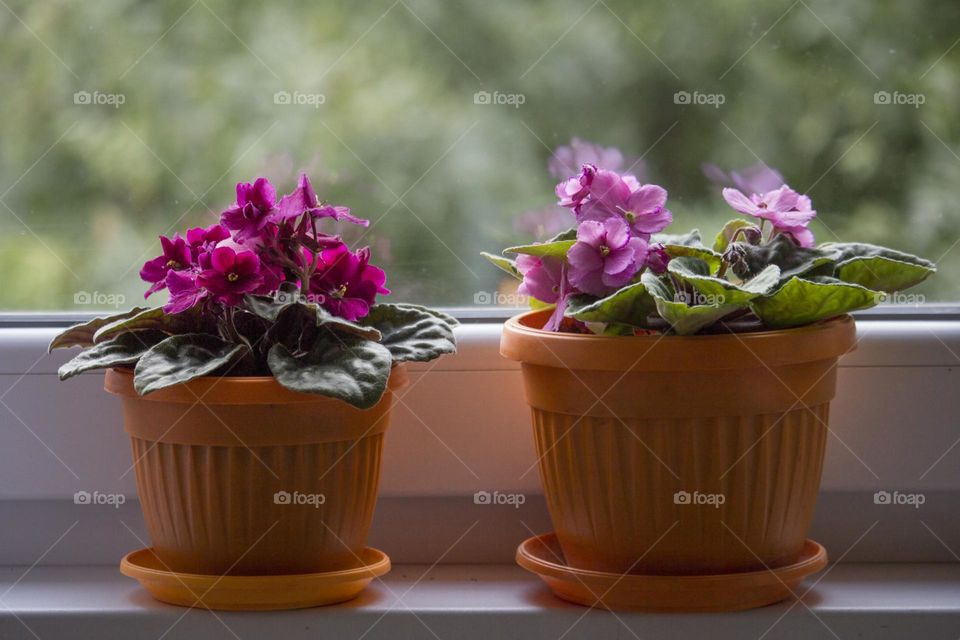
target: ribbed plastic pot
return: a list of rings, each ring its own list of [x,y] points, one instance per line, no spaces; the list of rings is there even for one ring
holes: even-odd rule
[[[531,409],[539,469],[550,514],[566,561],[571,567],[620,573],[695,575],[752,571],[793,563],[803,549],[818,493],[828,429],[829,405],[835,394],[837,358],[855,347],[855,325],[849,316],[795,329],[724,335],[607,337],[542,331],[550,311],[533,311],[507,321],[500,346],[503,356],[521,362],[526,396]]]
[[[122,399],[125,429],[130,436],[139,497],[155,554],[169,571],[210,575],[277,575],[315,573],[356,567],[364,550],[375,507],[384,433],[389,426],[392,392],[407,381],[404,366],[395,366],[383,399],[369,410],[360,410],[335,399],[289,391],[270,377],[205,377],[140,396],[134,390],[132,372],[122,369],[107,370],[104,388]]]

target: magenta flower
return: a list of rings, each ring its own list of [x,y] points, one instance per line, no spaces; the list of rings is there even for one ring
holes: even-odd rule
[[[166,276],[171,271],[178,271],[191,268],[194,261],[190,248],[179,234],[175,234],[172,239],[160,235],[160,239],[163,255],[145,262],[140,272],[141,279],[152,284],[144,294],[145,299],[153,293],[166,287]]]
[[[189,229],[187,232],[187,242],[190,247],[194,263],[198,259],[200,254],[212,251],[217,245],[221,241],[230,237],[229,229],[218,223],[205,228],[201,227]]]
[[[602,296],[628,283],[644,264],[648,250],[647,242],[643,238],[631,237],[627,225],[621,218],[611,217],[603,221],[589,220],[580,223],[577,232],[577,241],[567,253],[567,259],[570,265],[569,277],[571,284],[586,293],[597,296]]]
[[[560,298],[562,286],[564,261],[560,258],[546,256],[542,257],[520,254],[516,260],[516,266],[524,278],[518,289],[518,293],[530,296],[544,303],[556,303]]]
[[[345,221],[363,226],[369,226],[369,221],[352,216],[348,207],[321,204],[306,174],[301,174],[297,188],[289,194],[282,197],[280,201],[278,213],[275,217],[278,221],[295,218],[306,212],[316,218],[324,218],[329,217],[339,221]]]
[[[238,304],[242,299],[243,294],[253,292],[260,288],[265,278],[260,272],[260,260],[253,251],[243,251],[235,252],[232,247],[222,246],[216,248],[210,253],[200,255],[200,262],[203,269],[198,275],[196,284],[210,292],[217,300],[230,305]]]
[[[749,199],[739,190],[728,188],[723,190],[723,196],[727,203],[738,212],[772,222],[775,229],[784,232],[791,229],[804,228],[816,215],[816,211],[812,209],[811,202],[806,196],[802,196],[785,184],[779,188],[762,194],[753,193]]]
[[[191,308],[208,295],[206,291],[197,285],[197,277],[195,273],[179,271],[170,271],[166,278],[166,285],[170,293],[169,302],[162,308],[166,314],[176,314]]]
[[[351,321],[355,321],[367,315],[378,294],[389,295],[389,290],[385,288],[385,274],[382,269],[369,264],[370,253],[368,248],[361,249],[354,255],[344,243],[335,247],[321,251],[319,264],[309,283],[309,290],[323,307],[332,313]]]
[[[221,223],[230,230],[234,232],[234,239],[240,243],[260,235],[264,228],[271,220],[276,208],[276,191],[266,178],[259,177],[254,183],[238,183],[236,187],[237,198],[234,205],[221,213]]]

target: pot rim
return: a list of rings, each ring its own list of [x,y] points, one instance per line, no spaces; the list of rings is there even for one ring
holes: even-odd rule
[[[787,365],[836,358],[856,348],[856,330],[853,318],[848,314],[800,327],[743,333],[680,336],[670,335],[607,336],[552,332],[541,329],[553,309],[538,309],[512,316],[504,325],[500,349],[501,356],[527,364],[573,369],[611,371],[629,370],[642,364],[641,369],[659,371],[728,370]]]
[[[133,384],[133,369],[128,368],[112,367],[105,372],[104,388],[107,392],[124,397],[131,397],[146,401],[193,404],[202,399],[203,404],[228,405],[311,403],[346,404],[336,398],[292,391],[279,384],[273,376],[202,376],[189,381],[161,389],[146,395],[138,395]],[[385,391],[395,391],[405,386],[409,380],[405,363],[394,364]]]

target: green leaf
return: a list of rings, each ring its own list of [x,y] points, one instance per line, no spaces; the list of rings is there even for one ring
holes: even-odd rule
[[[431,315],[443,321],[452,329],[460,325],[460,323],[457,319],[450,315],[434,309],[420,305],[408,303],[391,303],[396,307],[404,309],[414,309]]]
[[[317,327],[325,327],[339,332],[356,336],[371,341],[380,341],[382,338],[381,333],[375,328],[359,324],[334,315],[326,310],[318,304],[311,303],[304,306],[312,309],[315,315]]]
[[[676,236],[661,234],[655,234],[650,242],[663,242],[665,252],[672,258],[691,257],[698,258],[706,262],[710,267],[711,272],[717,272],[722,260],[722,255],[703,246],[698,229],[693,231],[688,234]]]
[[[576,243],[575,239],[566,240],[552,241],[512,247],[505,249],[503,253],[518,253],[542,257],[553,257],[564,258],[571,247]]]
[[[552,242],[570,240],[575,240],[577,235],[577,229],[575,226],[564,231],[560,232],[548,240],[548,242]]]
[[[726,223],[714,241],[713,250],[721,254],[727,249],[734,235],[741,229],[755,227],[750,221],[742,219],[735,219]]]
[[[703,244],[700,232],[697,228],[685,234],[654,234],[651,239],[651,243],[661,243],[665,245],[683,246],[699,248],[706,248]]]
[[[881,256],[853,258],[837,265],[836,273],[838,278],[843,281],[860,285],[873,290],[883,291],[889,293],[901,291],[920,283],[936,271],[935,267],[897,260]]]
[[[89,347],[94,344],[94,335],[100,328],[111,323],[133,316],[145,310],[145,308],[137,307],[129,311],[108,316],[96,317],[88,321],[73,326],[65,330],[53,338],[48,347],[48,352],[58,348],[66,348],[74,346]]]
[[[248,311],[272,323],[270,335],[276,338],[279,329],[280,335],[296,328],[299,336],[307,326],[317,327],[326,326],[337,331],[376,341],[380,340],[380,334],[376,329],[358,324],[332,314],[316,303],[304,301],[301,293],[295,288],[287,288],[282,285],[280,290],[275,297],[246,295],[244,300],[245,306]],[[317,332],[305,332],[312,335]]]
[[[99,342],[110,339],[125,332],[149,329],[164,331],[169,334],[177,334],[198,332],[202,331],[202,317],[199,307],[192,308],[177,314],[166,314],[161,307],[142,310],[131,317],[119,319],[104,326],[97,330],[94,336],[94,342]]]
[[[297,392],[316,394],[339,399],[361,409],[367,409],[375,405],[384,393],[390,373],[393,359],[389,350],[381,344],[344,335],[342,340],[320,340],[309,353],[296,356],[283,344],[275,344],[268,353],[268,366],[278,382],[283,386]]]
[[[381,343],[390,351],[394,361],[430,361],[444,354],[456,352],[456,343],[450,321],[457,323],[451,317],[419,306],[382,303],[373,306],[368,316],[361,320],[364,325],[375,327],[382,335]]]
[[[878,256],[928,267],[935,268],[935,264],[926,259],[885,247],[864,243],[831,243],[822,243],[819,248],[835,252],[837,261],[841,263],[853,258]]]
[[[216,336],[209,334],[182,334],[168,337],[155,345],[140,357],[134,372],[134,385],[137,392],[142,395],[203,376],[218,374],[225,375],[250,351],[245,345],[229,343]]]
[[[522,280],[522,275],[518,270],[515,263],[515,260],[501,256],[494,255],[486,252],[481,252],[480,255],[505,272],[517,279]]]
[[[680,335],[691,335],[706,327],[714,324],[731,313],[744,308],[744,304],[717,304],[688,306],[685,302],[675,300],[675,295],[671,288],[658,277],[648,272],[643,274],[642,281],[656,301],[657,312],[670,326],[673,331]]]
[[[780,234],[764,245],[751,245],[747,243],[735,243],[744,250],[745,256],[743,263],[733,266],[734,272],[743,279],[748,279],[758,274],[771,264],[779,267],[781,281],[785,282],[795,276],[802,276],[837,260],[837,252],[830,248],[819,247],[815,248],[802,248],[786,235]]]
[[[861,286],[825,277],[817,277],[810,280],[797,277],[793,277],[773,295],[753,300],[750,305],[753,311],[769,328],[783,328],[804,325],[853,311],[874,306],[878,301],[880,294]]]
[[[563,315],[585,322],[615,323],[643,327],[648,326],[647,317],[656,310],[656,303],[642,282],[625,286],[612,294],[603,298],[598,298],[583,294],[572,296]]]
[[[826,243],[820,247],[835,251],[838,255],[838,262],[834,275],[841,280],[863,286],[870,289],[888,292],[901,291],[920,283],[936,271],[935,263],[916,256],[879,246],[862,243]]]
[[[59,368],[58,374],[61,381],[90,370],[133,364],[146,352],[156,344],[168,337],[165,333],[153,330],[140,331],[123,333],[115,338],[96,344],[85,350]]]
[[[740,284],[736,284],[725,279],[710,275],[709,265],[705,261],[690,257],[679,257],[668,262],[668,271],[684,282],[689,283],[703,298],[700,304],[727,304],[742,305],[759,296],[768,294],[778,285],[780,273],[778,266],[770,265],[754,277]]]

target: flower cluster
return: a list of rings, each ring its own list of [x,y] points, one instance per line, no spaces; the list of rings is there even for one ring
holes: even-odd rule
[[[551,257],[521,256],[515,265],[524,278],[519,291],[545,303],[556,303],[557,309],[545,328],[555,331],[559,328],[569,296],[582,293],[600,297],[609,294],[635,279],[645,268],[661,274],[669,260],[661,245],[651,243],[651,236],[667,227],[672,220],[672,213],[665,207],[668,191],[657,185],[643,184],[632,174],[623,174],[588,163],[583,164],[579,174],[561,181],[556,187],[558,205],[572,211],[577,224],[574,241],[564,258]]]
[[[220,214],[220,222],[209,227],[189,229],[185,238],[177,234],[170,238],[161,236],[162,255],[146,262],[140,272],[141,279],[151,284],[144,297],[166,288],[171,296],[163,311],[169,314],[182,312],[199,304],[232,307],[240,305],[246,294],[273,295],[283,283],[293,283],[305,297],[337,315],[353,322],[366,316],[377,295],[386,294],[384,270],[370,264],[369,248],[352,252],[339,237],[317,231],[318,221],[327,218],[368,227],[369,222],[351,215],[348,207],[330,205],[319,200],[306,175],[301,175],[297,187],[278,201],[275,189],[266,178],[258,178],[252,183],[239,183],[236,187],[236,201]]]

